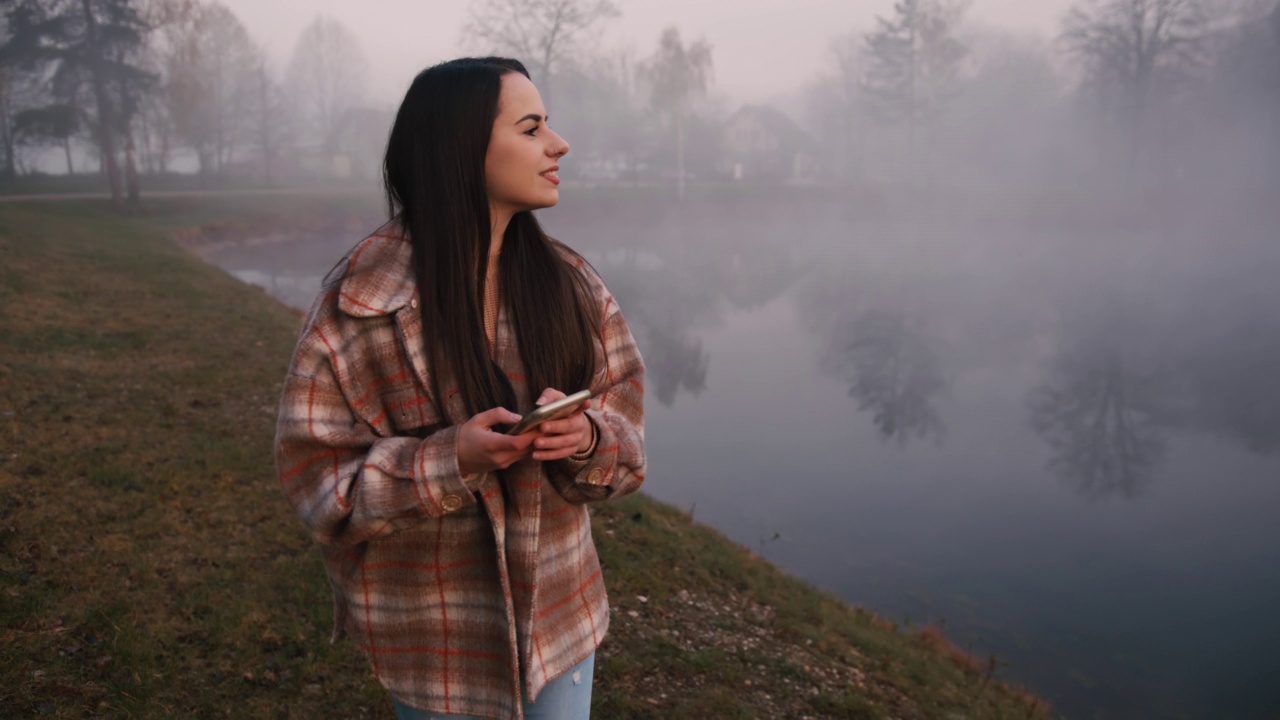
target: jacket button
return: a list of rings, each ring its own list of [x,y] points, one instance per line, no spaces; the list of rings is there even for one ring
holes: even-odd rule
[[[462,506],[463,502],[459,496],[455,495],[446,495],[441,502],[443,509],[447,512],[452,512],[457,510]]]
[[[604,485],[604,471],[600,468],[595,468],[588,474],[587,483],[596,486]]]
[[[418,305],[418,302],[416,298],[410,300],[410,307],[414,309],[416,309]]]

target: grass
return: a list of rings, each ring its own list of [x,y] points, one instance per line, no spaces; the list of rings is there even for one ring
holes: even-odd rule
[[[0,705],[9,717],[390,718],[391,705],[351,643],[329,644],[331,599],[317,553],[276,488],[270,449],[278,391],[300,322],[296,313],[191,256],[171,239],[180,228],[269,216],[269,208],[175,198],[126,218],[100,202],[14,203],[0,212],[0,474]],[[988,664],[963,655],[937,633],[906,631],[795,580],[675,509],[640,494],[599,506],[593,515],[615,618],[597,664],[596,718],[1020,718],[1049,716],[1042,703],[991,678]]]

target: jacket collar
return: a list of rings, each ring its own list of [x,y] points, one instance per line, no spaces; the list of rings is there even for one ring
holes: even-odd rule
[[[416,283],[412,267],[412,247],[399,225],[393,220],[359,243],[348,255],[345,263],[338,266],[342,271],[342,279],[339,291],[339,308],[343,313],[356,317],[373,317],[393,314],[411,302],[416,295]]]

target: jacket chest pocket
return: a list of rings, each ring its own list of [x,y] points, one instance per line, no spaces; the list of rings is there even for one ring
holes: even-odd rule
[[[384,396],[386,414],[394,435],[408,435],[424,437],[439,428],[439,418],[429,397],[419,392],[414,387],[392,390]]]

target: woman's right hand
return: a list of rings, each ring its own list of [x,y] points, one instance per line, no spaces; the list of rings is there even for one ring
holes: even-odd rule
[[[539,433],[527,433],[517,436],[512,436],[492,430],[493,426],[500,424],[512,424],[520,420],[521,416],[504,408],[498,407],[477,414],[460,426],[457,442],[458,468],[463,476],[506,468],[518,461],[526,458],[532,453],[534,440]]]

